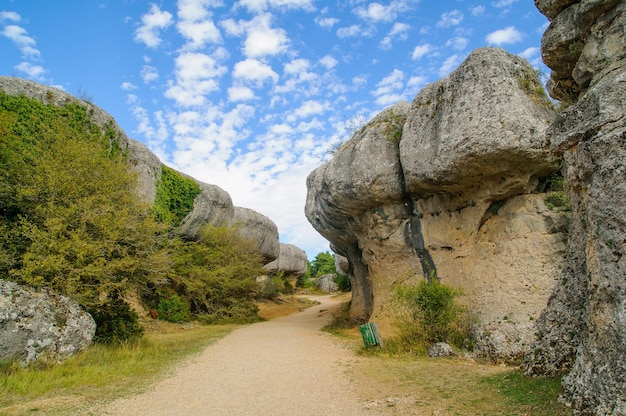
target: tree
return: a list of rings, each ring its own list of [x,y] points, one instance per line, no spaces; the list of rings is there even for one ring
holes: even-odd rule
[[[314,278],[327,274],[335,274],[336,272],[335,259],[334,255],[327,251],[318,253],[315,258],[310,264],[309,275]]]

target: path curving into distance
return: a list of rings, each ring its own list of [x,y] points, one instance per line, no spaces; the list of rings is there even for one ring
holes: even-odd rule
[[[354,360],[353,353],[337,344],[330,334],[319,331],[331,318],[332,314],[341,304],[329,296],[310,297],[322,303],[288,316],[239,328],[187,361],[170,377],[156,384],[143,394],[117,400],[106,407],[101,414],[109,415],[194,416],[208,415],[225,416],[288,416],[322,416],[363,415],[364,408],[344,371],[350,360]]]

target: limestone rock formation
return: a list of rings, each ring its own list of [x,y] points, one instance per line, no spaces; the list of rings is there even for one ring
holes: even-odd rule
[[[307,271],[307,257],[306,252],[294,245],[280,243],[280,247],[279,254],[277,259],[265,265],[264,268],[271,273],[282,272],[287,276],[294,276],[296,277],[304,275]]]
[[[334,158],[308,175],[306,214],[313,227],[330,241],[335,252],[348,259],[353,297],[350,312],[352,320],[375,320],[386,337],[395,330],[388,304],[397,285],[437,276],[442,282],[463,288],[465,299],[480,319],[478,351],[489,351],[489,358],[495,360],[518,359],[526,352],[533,338],[532,324],[546,303],[562,265],[567,214],[547,209],[542,193],[546,179],[559,168],[559,159],[550,152],[545,130],[554,117],[553,107],[543,92],[535,72],[527,62],[500,49],[486,48],[474,51],[461,66],[447,77],[424,88],[411,103],[400,103],[382,112],[359,131],[338,151]],[[516,337],[507,336],[514,329]]]
[[[626,415],[626,228],[626,47],[626,2],[622,0],[596,1],[536,1],[537,7],[552,21],[542,40],[542,52],[545,62],[552,69],[550,89],[551,96],[572,104],[560,113],[548,132],[552,150],[564,158],[565,185],[573,206],[572,226],[568,246],[566,266],[546,308],[537,322],[538,339],[524,365],[528,374],[551,374],[563,370],[570,371],[563,380],[563,399],[572,405],[577,415]]]
[[[319,290],[325,293],[332,293],[338,291],[338,286],[334,279],[334,274],[328,274],[318,277],[314,282],[314,287]]]
[[[60,361],[74,354],[90,345],[95,333],[96,325],[92,317],[80,308],[78,303],[67,298],[44,290],[40,291],[24,288],[13,282],[0,280],[0,360],[16,359],[26,364],[38,361]]]
[[[193,209],[182,221],[180,226],[175,229],[176,233],[187,239],[193,240],[197,239],[203,226],[208,225],[218,226],[229,225],[233,222],[235,211],[230,195],[218,186],[196,181],[200,187],[201,193],[195,198]]]
[[[272,262],[277,259],[280,253],[279,233],[276,224],[264,215],[247,208],[235,207],[233,221],[233,225],[238,228],[239,234],[245,238],[256,242],[259,250],[263,256],[266,263]]]

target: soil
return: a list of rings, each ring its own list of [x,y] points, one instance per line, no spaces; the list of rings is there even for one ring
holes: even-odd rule
[[[377,411],[378,407],[360,397],[353,381],[349,378],[350,370],[356,359],[353,351],[344,347],[338,339],[319,330],[332,319],[332,315],[341,304],[341,300],[330,296],[308,297],[321,303],[290,315],[240,328],[206,349],[177,368],[174,374],[158,383],[141,395],[119,399],[103,409],[93,409],[97,414],[114,415],[225,415],[338,415],[384,414]]]

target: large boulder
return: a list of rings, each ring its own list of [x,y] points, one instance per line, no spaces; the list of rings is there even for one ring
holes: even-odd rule
[[[547,65],[552,69],[550,91],[552,97],[572,103],[559,114],[547,133],[554,152],[564,158],[565,185],[573,206],[572,226],[568,245],[566,266],[545,310],[537,321],[538,338],[523,366],[528,374],[550,375],[562,371],[570,371],[563,379],[563,400],[570,403],[578,415],[626,415],[626,223],[626,144],[626,22],[626,2],[617,0],[603,1],[561,1],[557,8],[551,1],[536,1],[537,6],[552,21],[542,40],[542,52]]]
[[[237,228],[238,234],[249,240],[256,242],[258,250],[261,253],[266,264],[275,260],[279,257],[280,251],[279,235],[277,226],[271,219],[264,215],[251,209],[239,207],[234,207],[233,225]]]
[[[485,48],[473,51],[462,65],[447,77],[424,88],[411,103],[400,103],[382,112],[355,134],[337,153],[334,158],[308,175],[306,214],[313,227],[329,240],[336,253],[347,258],[353,296],[349,316],[355,320],[376,320],[382,333],[395,332],[392,309],[388,305],[397,286],[424,278],[438,278],[443,282],[463,289],[465,301],[479,317],[477,348],[494,361],[519,359],[526,353],[533,338],[533,322],[547,301],[563,263],[567,214],[551,210],[546,206],[542,192],[548,177],[558,170],[560,161],[551,151],[544,132],[554,117],[552,105],[543,91],[533,68],[523,59],[496,48]]]
[[[307,271],[307,256],[305,251],[294,245],[281,243],[280,246],[279,255],[277,259],[265,265],[264,268],[270,273],[282,272],[288,276],[303,276]]]
[[[335,280],[335,274],[327,274],[319,277],[314,281],[314,287],[322,292],[327,293],[333,293],[338,291],[338,286]]]
[[[90,345],[95,333],[96,325],[91,315],[82,310],[78,303],[67,298],[44,290],[38,291],[32,289],[24,288],[13,282],[0,280],[0,361],[16,359],[25,364],[29,364],[36,361],[60,361],[82,350]]]
[[[182,220],[180,225],[174,231],[185,239],[196,240],[200,235],[200,231],[205,225],[222,226],[227,226],[232,224],[235,213],[235,208],[232,203],[230,195],[218,186],[196,181],[200,187],[201,192],[196,197],[194,201],[193,210]]]

